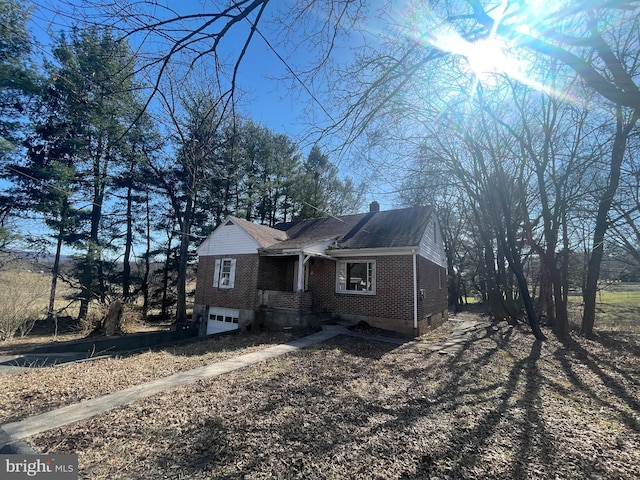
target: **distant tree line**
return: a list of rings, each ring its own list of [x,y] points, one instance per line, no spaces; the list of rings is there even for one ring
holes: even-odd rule
[[[86,318],[92,302],[105,303],[118,296],[128,303],[138,299],[145,318],[157,306],[164,317],[174,310],[178,322],[187,319],[187,273],[194,247],[229,214],[270,226],[280,222],[311,217],[355,213],[362,204],[362,189],[338,175],[338,170],[316,145],[305,159],[293,139],[242,117],[221,100],[221,92],[192,84],[175,75],[162,86],[158,110],[146,109],[141,92],[147,87],[136,74],[137,57],[127,43],[107,27],[78,25],[56,37],[50,59],[35,67],[27,25],[28,11],[14,0],[0,0],[0,108],[2,112],[0,147],[3,180],[0,202],[0,247],[7,253],[19,239],[32,247],[54,251],[48,315],[56,315],[54,300],[60,278],[78,289],[79,318]],[[26,237],[11,227],[10,219],[17,216],[41,221],[44,235]],[[61,271],[60,258],[68,250],[74,252],[72,274]]]

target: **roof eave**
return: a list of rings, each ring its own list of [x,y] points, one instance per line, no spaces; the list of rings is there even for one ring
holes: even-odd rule
[[[419,251],[419,245],[413,246],[391,247],[364,248],[352,249],[331,249],[326,252],[331,258],[354,257],[377,256],[393,256],[408,255]]]

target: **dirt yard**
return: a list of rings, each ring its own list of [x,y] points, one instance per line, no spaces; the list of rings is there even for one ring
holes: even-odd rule
[[[307,349],[225,375],[167,392],[85,421],[29,439],[42,452],[78,453],[82,478],[99,479],[217,478],[384,479],[637,479],[640,460],[640,329],[626,325],[602,329],[596,342],[580,338],[563,345],[549,333],[549,341],[537,343],[525,327],[515,329],[503,323],[494,324],[483,318],[485,323],[460,353],[447,356],[425,347],[446,337],[455,320],[422,340],[423,346],[407,346],[342,336]],[[157,352],[81,366],[77,372],[69,366],[0,377],[0,392],[19,388],[19,394],[1,394],[3,422],[87,397],[82,391],[105,392],[215,359],[212,343],[205,350],[188,354]],[[242,344],[248,337],[234,336],[238,346],[227,345],[215,354],[239,354],[280,339]],[[5,411],[5,405],[16,403],[21,407]],[[128,380],[123,372],[129,368],[133,372]]]

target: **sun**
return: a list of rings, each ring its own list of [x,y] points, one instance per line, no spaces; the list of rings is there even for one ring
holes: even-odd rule
[[[478,81],[484,83],[491,83],[496,82],[498,77],[503,74],[516,78],[521,77],[521,61],[510,53],[509,45],[503,38],[491,36],[471,42],[463,38],[454,31],[441,31],[431,37],[429,43],[438,50],[455,55],[459,58],[462,71],[474,77]]]
[[[518,63],[516,59],[510,58],[507,54],[507,45],[498,39],[492,37],[472,43],[465,42],[464,48],[459,54],[463,56],[467,64],[469,69],[479,81],[487,81],[497,74],[505,74],[513,76]]]

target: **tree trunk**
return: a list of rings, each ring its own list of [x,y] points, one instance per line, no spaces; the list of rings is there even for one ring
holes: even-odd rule
[[[125,249],[123,259],[122,289],[123,299],[125,303],[129,301],[131,294],[130,290],[131,278],[131,270],[130,261],[133,238],[132,223],[132,205],[133,201],[132,196],[132,188],[128,186],[127,193],[126,222],[126,226]]]
[[[189,196],[186,202],[184,214],[181,224],[182,225],[180,243],[178,262],[177,285],[176,323],[183,324],[187,322],[186,303],[186,285],[188,262],[188,254],[190,239],[190,235],[193,201]]]
[[[151,238],[151,220],[150,213],[149,196],[147,191],[145,202],[146,200],[146,249],[144,257],[145,259],[145,264],[141,287],[143,298],[142,313],[143,321],[146,321],[148,317],[149,305],[149,278],[150,272]]]
[[[167,319],[169,316],[168,307],[169,307],[168,303],[169,275],[169,270],[171,258],[172,246],[172,235],[170,232],[169,235],[163,271],[162,291],[161,310],[161,315],[162,319]]]
[[[54,261],[51,273],[51,283],[47,318],[49,319],[53,318],[55,309],[55,301],[57,286],[57,281],[59,274],[60,259],[64,233],[64,221],[61,221],[57,239],[55,256],[54,257]]]
[[[581,329],[581,334],[588,337],[592,337],[595,320],[595,313],[597,289],[597,284],[600,274],[600,269],[604,251],[604,239],[608,226],[608,214],[618,187],[623,159],[629,134],[637,122],[640,114],[640,110],[635,110],[629,122],[625,125],[621,106],[617,106],[616,133],[612,150],[608,184],[599,202],[593,237],[592,251],[588,264],[585,287],[583,295],[584,307]]]
[[[99,230],[100,223],[102,216],[102,205],[104,197],[104,190],[106,179],[106,168],[108,161],[105,156],[104,164],[100,164],[103,152],[102,143],[99,139],[98,143],[99,147],[93,162],[93,194],[90,221],[91,225],[84,268],[81,277],[81,283],[80,306],[78,319],[87,319],[89,303],[95,293],[103,300],[105,295],[102,271],[97,269],[100,257]],[[94,292],[93,293],[94,267],[98,274],[98,282],[100,285],[100,292]]]

